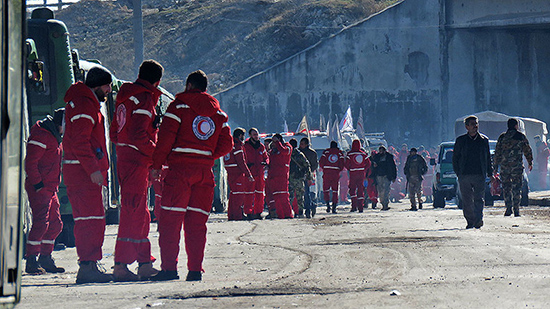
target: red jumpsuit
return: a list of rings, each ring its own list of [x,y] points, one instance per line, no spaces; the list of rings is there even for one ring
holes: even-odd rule
[[[254,183],[252,187],[251,194],[246,194],[244,208],[245,214],[262,214],[264,207],[264,202],[265,178],[264,168],[269,162],[268,155],[264,145],[260,141],[253,143],[249,138],[244,145],[244,149],[246,158],[246,162],[254,178]]]
[[[269,152],[269,161],[270,161],[268,173],[269,193],[268,199],[273,201],[279,219],[289,218],[293,218],[292,211],[289,199],[289,193],[288,189],[289,181],[289,172],[292,147],[287,143],[282,144],[279,140],[278,142],[271,142],[275,146]]]
[[[63,227],[59,210],[60,206],[58,200],[57,193],[61,175],[61,162],[62,152],[61,139],[56,138],[51,130],[58,130],[57,126],[49,119],[38,122],[32,126],[26,148],[25,167],[25,171],[27,175],[25,182],[25,186],[29,199],[32,215],[32,226],[27,238],[26,251],[26,256],[37,255],[51,255],[54,247],[55,240],[61,231]]]
[[[253,184],[249,179],[252,175],[245,162],[246,160],[245,153],[243,147],[243,142],[237,139],[233,139],[234,146],[231,152],[224,156],[224,165],[228,175],[228,181],[230,189],[230,193],[228,211],[228,220],[242,220],[243,208],[246,196],[252,188]]]
[[[227,116],[220,108],[217,100],[205,92],[194,89],[177,94],[176,99],[171,103],[166,112],[159,131],[159,138],[153,156],[153,169],[160,170],[163,164],[167,163],[169,168],[164,181],[158,225],[160,250],[162,263],[161,268],[166,271],[176,271],[179,251],[179,247],[182,224],[185,236],[185,246],[188,258],[188,271],[202,271],[207,229],[206,225],[212,206],[214,191],[214,176],[212,170],[215,160],[231,151],[233,144]]]
[[[333,205],[337,205],[338,201],[338,190],[339,186],[340,172],[344,167],[344,157],[343,153],[340,149],[336,148],[329,148],[324,150],[319,162],[319,166],[323,171],[323,190],[325,203],[331,201],[330,193],[332,189],[332,201]]]
[[[108,155],[106,149],[106,140],[104,118],[100,110],[100,104],[96,96],[91,89],[79,81],[69,88],[64,99],[66,103],[65,122],[63,172],[64,181],[67,188],[67,193],[72,207],[75,224],[74,228],[75,244],[80,261],[97,261],[102,259],[102,247],[104,239],[105,226],[104,209],[102,197],[102,187],[92,182],[90,176],[93,172],[100,171],[106,179],[109,166]],[[105,186],[108,181],[104,180]]]
[[[353,140],[352,149],[347,154],[345,160],[345,166],[349,172],[349,191],[352,201],[352,211],[355,210],[363,211],[364,197],[364,181],[366,177],[366,172],[370,167],[370,161],[366,153],[361,149],[359,140]]]
[[[118,92],[115,110],[115,116],[111,124],[110,131],[111,140],[116,144],[117,164],[117,171],[121,195],[120,221],[115,249],[115,262],[130,264],[136,261],[140,263],[146,263],[151,261],[151,246],[148,237],[150,226],[150,215],[147,203],[147,193],[150,167],[152,162],[152,157],[157,137],[157,129],[154,123],[156,115],[155,107],[161,94],[160,90],[145,80],[139,79],[133,83],[124,83]]]

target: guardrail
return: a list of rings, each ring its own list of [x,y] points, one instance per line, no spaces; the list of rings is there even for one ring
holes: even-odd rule
[[[27,1],[25,6],[29,9],[37,8],[41,7],[45,7],[49,8],[53,10],[61,10],[61,9],[70,5],[78,2],[79,0],[47,0],[42,0],[36,1]]]

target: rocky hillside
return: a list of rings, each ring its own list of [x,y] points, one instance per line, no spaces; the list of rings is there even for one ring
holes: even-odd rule
[[[181,91],[185,77],[193,70],[202,69],[210,76],[210,93],[222,90],[312,45],[346,26],[363,19],[397,1],[355,0],[143,0],[144,43],[145,59],[156,59],[167,69],[162,84],[172,92]],[[107,1],[83,0],[57,13],[56,17],[66,23],[70,31],[72,48],[77,48],[82,59],[99,59],[120,78],[130,80],[135,78],[133,71],[132,0]]]

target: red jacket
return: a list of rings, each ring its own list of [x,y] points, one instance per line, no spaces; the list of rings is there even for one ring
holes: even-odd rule
[[[269,164],[269,158],[266,150],[264,145],[260,141],[255,145],[259,146],[256,149],[249,137],[244,144],[244,148],[246,160],[246,162],[253,176],[257,177],[258,175],[263,177],[264,173],[264,166]]]
[[[323,169],[323,172],[330,171],[328,170],[339,172],[344,169],[344,154],[340,149],[336,148],[326,148],[323,152],[319,162],[319,166]]]
[[[132,160],[143,159],[147,161],[151,159],[157,139],[157,129],[154,125],[156,114],[155,107],[161,94],[159,90],[147,81],[139,79],[134,83],[124,83],[118,92],[115,110],[115,116],[110,127],[110,138],[117,146],[117,156],[129,154]],[[144,156],[138,156],[139,152]]]
[[[278,142],[273,142],[274,148],[269,151],[269,162],[268,178],[272,179],[273,178],[284,177],[288,182],[289,176],[290,163],[291,159],[292,147],[287,143],[282,144],[279,140]]]
[[[108,154],[106,150],[106,136],[105,131],[104,118],[100,110],[100,104],[96,96],[90,88],[81,82],[78,82],[70,87],[67,92],[64,99],[67,104],[65,114],[64,154],[64,164],[80,164],[89,175],[97,171],[101,171],[105,176],[109,167]]]
[[[42,126],[43,122],[39,120],[31,129],[26,148],[25,169],[27,175],[26,180],[27,184],[35,187],[35,190],[44,187],[56,192],[61,180],[61,168],[62,146],[52,132]],[[57,130],[57,127],[52,128]]]
[[[252,176],[251,172],[247,166],[245,162],[246,160],[246,156],[243,147],[243,141],[233,139],[234,145],[233,149],[229,153],[224,156],[224,164],[225,168],[229,174],[236,175],[244,175],[248,177]]]
[[[233,148],[233,141],[228,123],[228,117],[220,108],[219,103],[215,98],[205,92],[194,89],[176,95],[176,99],[170,104],[165,114],[160,128],[158,141],[153,156],[153,169],[161,169],[162,165],[175,166],[183,164],[197,164],[212,167],[216,159],[225,155]]]
[[[358,140],[354,140],[353,142],[351,151],[348,152],[345,158],[345,162],[344,164],[346,168],[350,171],[350,175],[358,174],[365,178],[367,170],[369,169],[371,164],[366,153],[360,148],[360,143]]]

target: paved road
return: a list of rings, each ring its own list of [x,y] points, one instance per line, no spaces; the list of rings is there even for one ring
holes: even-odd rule
[[[24,276],[22,301],[18,308],[111,308],[253,307],[378,308],[382,307],[405,308],[445,307],[458,308],[516,308],[523,307],[550,308],[550,208],[535,206],[524,208],[522,218],[502,217],[503,209],[500,203],[485,210],[485,226],[479,230],[466,230],[461,211],[452,205],[444,209],[433,209],[429,204],[419,212],[408,212],[408,203],[392,203],[390,211],[369,210],[364,213],[349,213],[349,205],[340,206],[340,213],[336,215],[320,212],[314,219],[270,220],[247,222],[227,222],[224,215],[211,215],[203,280],[195,284],[183,281],[73,285],[77,269],[75,249],[69,249],[54,253],[58,263],[69,270],[63,275]],[[112,256],[117,226],[108,226],[104,249],[104,263],[110,268],[113,264]],[[151,235],[154,256],[159,256],[156,227],[153,223]],[[180,276],[184,277],[186,259],[183,251],[180,257]],[[398,296],[389,295],[395,290],[399,292]]]

